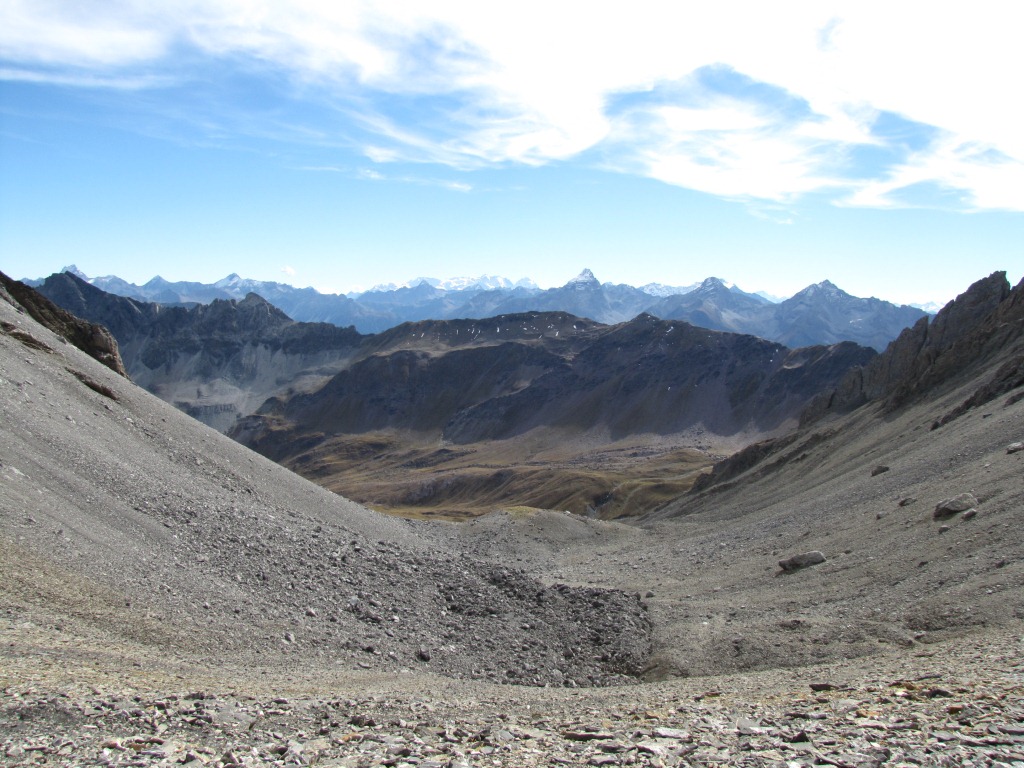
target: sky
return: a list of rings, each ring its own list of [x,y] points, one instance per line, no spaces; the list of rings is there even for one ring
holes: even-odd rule
[[[73,263],[89,276],[116,275],[139,284],[153,277],[212,282],[231,274],[341,293],[416,278],[497,275],[557,287],[589,267],[603,283],[688,285],[711,275],[782,297],[827,278],[850,293],[904,303],[943,303],[997,269],[1016,284],[1024,272],[1024,115],[1019,94],[1024,48],[1019,41],[1024,12],[1018,2],[693,2],[409,1],[212,0],[3,0],[0,4],[0,269],[15,278],[45,276]]]

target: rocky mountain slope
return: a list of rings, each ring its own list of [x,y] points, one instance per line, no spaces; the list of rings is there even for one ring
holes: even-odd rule
[[[684,491],[711,454],[730,450],[790,426],[811,397],[835,384],[848,368],[865,363],[874,352],[850,343],[794,350],[752,337],[708,331],[643,315],[611,328],[563,313],[519,313],[478,320],[419,321],[370,336],[324,324],[295,323],[257,296],[188,307],[171,307],[110,295],[67,273],[50,277],[40,289],[71,310],[114,330],[132,379],[177,407],[333,490],[384,509],[457,517],[478,514],[515,497],[525,504],[612,516],[637,513],[643,506]]]
[[[795,347],[851,341],[880,350],[904,329],[926,315],[922,310],[878,300],[853,297],[824,280],[777,304],[713,278],[683,289],[651,284],[643,288],[600,282],[588,268],[563,286],[541,290],[531,283],[513,285],[508,281],[467,281],[446,287],[424,279],[414,285],[376,289],[352,296],[320,294],[312,289],[297,289],[280,283],[249,280],[232,275],[211,285],[188,282],[171,283],[158,277],[139,287],[115,277],[95,278],[91,282],[106,291],[144,301],[175,304],[209,303],[215,299],[240,300],[255,292],[296,320],[351,325],[363,333],[376,333],[403,323],[432,319],[480,318],[537,311],[567,313],[606,324],[626,322],[645,312],[664,319],[679,319],[704,328],[750,334]],[[29,282],[49,295],[45,279]],[[85,280],[90,280],[72,266],[65,271]]]
[[[764,598],[737,561],[707,553],[701,544],[728,534],[730,552],[754,551],[781,557],[801,552],[824,553],[822,563],[795,576],[780,576],[794,610],[785,628],[807,646],[786,653],[816,653],[815,645],[842,635],[865,642],[920,642],[1024,618],[1024,542],[1015,534],[1024,493],[1024,282],[1011,290],[1002,272],[975,283],[931,321],[909,330],[869,365],[851,372],[837,390],[821,398],[807,413],[801,431],[750,447],[721,463],[689,493],[647,514],[644,522],[655,527],[673,519],[696,536],[691,554],[716,569],[716,581],[730,583],[731,605]],[[773,656],[777,651],[746,626],[737,652]],[[666,663],[692,665],[693,652],[674,655]],[[722,642],[731,629],[720,625]]]
[[[563,314],[529,313],[475,321],[440,321],[401,327],[388,339],[375,340],[378,352],[360,359],[315,391],[273,398],[229,431],[233,438],[340,493],[383,508],[414,509],[452,516],[478,514],[515,499],[521,504],[612,516],[629,513],[628,499],[640,500],[661,482],[665,494],[687,488],[700,464],[692,449],[707,451],[744,443],[789,427],[812,397],[835,384],[853,366],[865,363],[875,352],[850,343],[794,350],[748,336],[710,331],[645,315],[613,327],[596,326]],[[649,478],[641,489],[607,466],[607,449],[615,446],[637,458],[631,470]],[[692,455],[676,454],[674,462],[665,462],[667,454],[689,448]]]
[[[171,408],[41,326],[15,303],[0,299],[0,601],[0,750],[10,763],[144,765],[197,762],[220,766],[289,762],[528,766],[558,764],[1012,765],[1020,759],[1024,546],[1016,533],[1024,500],[1024,401],[1010,374],[1020,346],[1020,285],[987,311],[971,296],[935,330],[986,350],[957,366],[935,354],[943,376],[898,405],[875,399],[847,413],[829,412],[747,474],[666,506],[634,526],[515,508],[462,525],[411,522],[379,516],[300,479]],[[934,429],[935,423],[992,387],[1009,387]],[[778,562],[817,550],[818,564],[786,572]],[[970,493],[977,504],[957,513],[942,501]],[[628,681],[622,689],[566,687]],[[921,356],[909,370],[929,370]]]
[[[649,622],[638,598],[610,590],[546,585],[514,568],[475,559],[446,545],[444,532],[380,516],[313,485],[192,420],[100,366],[18,311],[21,302],[0,301],[0,401],[4,422],[0,452],[0,589],[15,618],[36,595],[52,602],[49,621],[72,627],[98,627],[124,642],[152,644],[172,655],[226,653],[253,665],[323,663],[387,670],[420,667],[458,677],[559,685],[618,684],[643,671],[649,651]],[[76,371],[102,384],[104,391],[86,385]]]
[[[344,367],[357,352],[364,338],[354,330],[325,323],[297,323],[254,293],[239,301],[215,299],[210,303],[186,307],[139,301],[107,293],[71,274],[63,273],[49,277],[39,289],[43,294],[67,310],[108,328],[117,337],[128,374],[136,383],[207,424],[223,431],[281,389],[315,386]]]

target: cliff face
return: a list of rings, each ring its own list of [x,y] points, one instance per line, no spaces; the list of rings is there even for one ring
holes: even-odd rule
[[[923,318],[900,334],[884,352],[864,366],[851,370],[836,388],[816,399],[802,417],[802,424],[808,425],[831,413],[845,413],[870,401],[882,400],[887,410],[894,410],[964,372],[983,363],[994,355],[1004,353],[1014,358],[1013,348],[1020,346],[1022,324],[1024,320],[1024,281],[1011,291],[1005,272],[1000,271],[978,281],[940,311],[933,319]]]
[[[29,314],[35,320],[119,374],[128,377],[116,340],[109,330],[101,324],[88,322],[63,309],[34,289],[10,278],[0,271],[0,284],[6,299]]]

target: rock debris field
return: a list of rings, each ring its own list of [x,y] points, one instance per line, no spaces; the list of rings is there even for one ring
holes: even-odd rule
[[[265,765],[396,766],[546,766],[550,765],[643,766],[720,765],[753,766],[1008,766],[1024,764],[1024,648],[1015,632],[1002,632],[905,657],[898,655],[835,666],[602,689],[511,689],[408,678],[394,686],[377,676],[341,684],[347,695],[338,697],[330,682],[274,674],[253,681],[182,669],[207,686],[191,691],[180,678],[154,689],[125,686],[125,677],[152,684],[152,672],[104,670],[93,685],[55,688],[29,682],[4,689],[0,751],[11,765],[63,764],[125,766],[194,765],[232,766]],[[31,679],[45,670],[15,669]],[[8,630],[4,636],[25,637],[25,632]]]
[[[6,765],[383,766],[997,766],[1024,765],[1024,546],[1021,535],[1024,493],[1024,400],[1008,395],[932,428],[988,380],[990,368],[974,370],[930,399],[891,415],[867,407],[822,424],[749,482],[731,482],[627,525],[547,511],[508,509],[462,525],[385,518],[303,480],[164,405],[0,299],[0,762]]]

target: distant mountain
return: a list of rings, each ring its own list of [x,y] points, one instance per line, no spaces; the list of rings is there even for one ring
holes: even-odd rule
[[[365,292],[347,295],[322,294],[311,288],[300,289],[281,283],[244,279],[235,273],[212,284],[172,282],[156,277],[139,287],[114,276],[89,279],[73,266],[64,270],[107,292],[140,300],[175,305],[205,304],[218,299],[242,300],[250,293],[258,294],[296,321],[352,326],[361,333],[376,333],[404,323],[430,319],[479,318],[526,312],[563,312],[608,324],[622,323],[645,313],[664,319],[679,319],[709,329],[751,334],[792,347],[853,341],[880,351],[903,330],[927,314],[921,309],[851,296],[827,281],[810,286],[789,299],[777,302],[759,294],[744,292],[735,285],[713,277],[691,286],[673,287],[654,283],[638,288],[623,284],[601,283],[588,268],[562,286],[541,290],[530,280],[511,281],[493,276],[444,280],[423,277],[402,286],[380,286]],[[38,287],[43,280],[26,281]]]
[[[563,312],[507,313],[484,319],[422,320],[366,336],[328,324],[296,322],[253,292],[242,299],[172,307],[108,294],[68,272],[48,277],[37,290],[76,315],[107,326],[117,339],[128,372],[136,382],[212,426],[228,431],[238,418],[260,409],[261,418],[284,419],[291,427],[272,427],[270,439],[284,438],[286,445],[305,445],[312,432],[355,433],[391,429],[430,434],[455,443],[505,439],[544,426],[619,438],[634,434],[675,434],[695,427],[719,435],[771,432],[795,417],[813,396],[835,384],[850,366],[865,364],[875,352],[850,343],[797,350],[748,335],[718,332],[645,314],[611,327]],[[564,302],[592,303],[610,295],[588,270],[566,285],[547,294]],[[270,454],[266,436],[250,419],[243,432]],[[428,304],[438,299],[437,289],[423,283],[403,291],[414,292]],[[720,282],[707,281],[707,288],[729,292]],[[756,301],[737,292],[738,301]]]
[[[69,272],[49,276],[36,290],[56,304],[79,317],[106,327],[115,336],[127,372],[134,382],[205,423],[223,431],[282,388],[314,386],[338,371],[353,357],[365,338],[353,329],[325,323],[297,323],[253,292],[241,300],[215,299],[207,305],[171,306],[109,294]]]
[[[402,284],[389,283],[374,286],[367,292],[379,292],[394,291],[404,288],[413,288],[424,282],[434,288],[458,291],[470,289],[488,290],[505,289],[512,289],[518,287],[530,289],[539,289],[532,280],[522,279],[514,283],[507,278],[490,275],[482,275],[478,277],[464,277],[441,279],[426,277],[420,277]],[[367,291],[357,291],[345,294],[351,298],[357,298]]]
[[[695,290],[685,295],[668,297],[651,307],[651,314],[668,319],[681,319],[702,327],[755,335],[795,347],[851,341],[880,351],[904,329],[911,326],[927,315],[921,310],[906,306],[898,306],[875,298],[863,299],[852,296],[828,281],[809,286],[792,297],[778,303],[772,303],[758,295],[750,294],[729,287],[720,279],[708,278]]]
[[[906,328],[911,326],[927,316],[925,312],[905,305],[899,306],[874,298],[860,298],[851,296],[827,280],[807,287],[794,296],[770,307],[773,311],[770,323],[765,326],[767,336],[791,346],[802,346],[813,343],[833,343],[843,340],[850,340],[881,351]]]
[[[533,292],[525,291],[516,293],[491,296],[492,300],[486,305],[487,313],[502,314],[535,311],[559,311],[609,324],[614,324],[630,320],[642,313],[652,304],[652,296],[641,289],[622,284],[601,283],[589,269],[584,269],[580,274],[560,287]],[[474,308],[478,311],[484,309],[478,302]]]
[[[849,370],[867,364],[877,353],[849,342],[794,350],[752,336],[712,331],[643,314],[626,323],[604,326],[560,313],[530,312],[477,320],[431,321],[404,325],[368,340],[360,356],[317,390],[275,396],[228,431],[234,439],[326,486],[350,496],[398,507],[460,508],[485,506],[500,489],[519,488],[520,502],[578,511],[625,508],[629,495],[607,470],[591,471],[570,458],[574,445],[592,451],[626,442],[712,444],[722,440],[743,442],[789,429],[813,397],[836,386]],[[435,477],[419,473],[427,467],[438,467]],[[580,290],[589,291],[589,280],[580,280]],[[546,452],[546,460],[534,460],[538,452]],[[665,478],[667,489],[679,479]]]
[[[650,283],[640,287],[640,290],[649,295],[660,298],[688,293],[698,287],[699,283],[692,284],[688,286],[670,286],[658,283]]]
[[[745,293],[727,285],[722,279],[712,277],[705,280],[692,291],[686,294],[666,297],[651,307],[650,312],[659,318],[684,320],[698,326],[715,330],[739,333],[749,333],[765,338],[772,338],[769,333],[758,332],[770,320],[773,305],[761,297]]]

